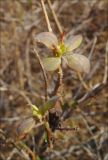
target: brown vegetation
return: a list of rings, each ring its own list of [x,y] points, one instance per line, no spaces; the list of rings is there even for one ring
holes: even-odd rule
[[[35,160],[34,155],[38,149],[38,155],[45,160],[51,160],[55,159],[62,160],[66,159],[73,160],[108,160],[108,83],[107,79],[108,51],[108,4],[107,0],[52,0],[52,6],[55,11],[65,33],[69,35],[74,34],[82,34],[84,39],[82,46],[78,51],[89,57],[91,64],[91,70],[89,74],[85,76],[79,76],[73,71],[68,68],[64,65],[63,73],[64,95],[64,113],[61,118],[63,130],[58,129],[53,133],[54,139],[53,149],[48,149],[44,151],[42,138],[43,128],[41,126],[34,129],[35,133],[33,136],[28,135],[22,140],[27,144],[28,148],[22,147],[22,150],[17,144],[18,140],[16,130],[20,123],[26,118],[31,116],[31,109],[28,103],[36,104],[36,106],[41,106],[44,102],[45,98],[44,93],[45,88],[43,75],[38,60],[32,50],[33,45],[32,40],[32,35],[42,32],[47,31],[47,27],[39,0],[0,0],[0,160]],[[53,17],[48,6],[47,1],[44,2],[46,6],[53,31],[58,37],[60,34]],[[48,88],[49,94],[53,90],[57,75],[53,73],[48,73]],[[38,48],[38,50],[40,57],[45,56],[51,52],[42,46]],[[69,108],[73,99],[77,101],[77,107]],[[80,129],[78,131],[72,130],[67,130],[67,127],[76,127]]]

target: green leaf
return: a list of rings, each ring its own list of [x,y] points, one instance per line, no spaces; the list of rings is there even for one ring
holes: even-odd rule
[[[43,61],[43,65],[46,71],[53,71],[57,69],[58,69],[59,65],[60,67],[61,62],[61,58],[57,57],[50,57],[52,58],[48,57],[50,58],[44,58]]]
[[[41,158],[39,156],[35,158],[37,159],[35,160],[43,160],[45,159]]]
[[[42,119],[42,115],[40,110],[39,110],[37,106],[33,105],[31,105],[32,107],[32,112],[33,116],[38,118],[40,121]]]
[[[32,4],[32,0],[28,0],[29,4],[31,5]]]
[[[32,117],[27,119],[26,119],[23,121],[22,122],[17,129],[18,134],[21,135],[28,133],[32,130],[35,125],[35,121]]]
[[[72,108],[76,108],[78,104],[79,103],[75,100],[73,100],[69,102],[69,106]]]
[[[43,44],[49,48],[52,48],[50,49],[55,48],[53,47],[58,45],[58,41],[56,36],[54,36],[56,35],[51,32],[43,32],[38,34],[37,34],[35,38],[36,42],[42,43]]]
[[[41,110],[42,115],[44,115],[46,112],[47,111],[55,106],[56,103],[59,98],[58,96],[54,96],[46,102],[43,106]]]
[[[82,36],[80,35],[76,35],[78,36],[71,36],[67,39],[65,40],[65,44],[68,49],[68,52],[72,51],[80,46],[80,45],[82,41]]]
[[[64,57],[66,57],[68,65],[69,65],[69,67],[76,71],[85,73],[89,73],[90,69],[90,62],[88,58],[83,55],[77,54],[68,54]]]

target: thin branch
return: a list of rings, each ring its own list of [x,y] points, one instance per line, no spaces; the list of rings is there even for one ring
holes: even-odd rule
[[[90,98],[94,97],[95,96],[105,87],[105,84],[101,83],[97,83],[99,84],[94,85],[92,89],[89,91],[82,97],[78,100],[77,101],[78,104],[80,104],[84,102]]]
[[[80,81],[84,88],[85,88],[88,92],[89,88],[85,82],[83,77],[82,76],[78,71],[77,74]]]
[[[58,70],[58,78],[57,85],[58,87],[55,86],[56,90],[57,89],[55,94],[58,94],[56,95],[61,96],[60,101],[61,105],[63,105],[63,99],[61,95],[63,94],[63,73],[61,65]]]
[[[68,127],[66,127],[60,128],[62,127],[57,127],[54,129],[62,131],[78,131],[80,129],[77,127],[72,127],[74,128],[70,127],[72,128]]]
[[[59,92],[60,94],[62,83],[63,75],[61,67],[61,65],[58,70],[58,78],[56,82],[56,84],[54,90],[51,95],[53,96],[58,94]]]
[[[51,141],[52,135],[52,134],[51,130],[49,126],[49,123],[45,122],[47,123],[44,123],[47,134],[47,139],[49,148],[52,149],[53,148],[52,139]]]
[[[46,10],[45,5],[43,0],[41,0],[41,4],[42,8],[45,18],[45,19],[47,26],[49,32],[52,32],[52,30],[49,20],[48,15]]]
[[[108,79],[108,42],[107,40],[106,47],[105,60],[105,68],[104,73],[103,84],[107,84],[106,83]]]
[[[89,59],[90,61],[91,59],[96,45],[97,39],[97,37],[95,35],[93,42],[93,44],[88,57]]]
[[[54,10],[53,9],[51,2],[51,0],[47,0],[49,7],[51,11],[56,24],[58,29],[61,34],[63,33],[63,31],[59,21]]]
[[[31,67],[30,64],[31,66],[30,61],[30,54],[29,56],[30,48],[30,39],[28,36],[27,38],[25,52],[25,58],[26,68],[26,72],[28,83],[31,90],[32,88],[32,78],[31,71]]]
[[[48,98],[48,81],[46,73],[44,69],[44,67],[40,57],[36,49],[34,47],[34,52],[38,60],[41,67],[44,79],[45,85],[45,99],[47,102]]]
[[[38,156],[37,155],[37,154],[32,151],[26,144],[21,141],[20,140],[19,145],[22,149],[23,147],[25,151],[26,150],[27,153],[31,156],[32,160],[36,160]]]

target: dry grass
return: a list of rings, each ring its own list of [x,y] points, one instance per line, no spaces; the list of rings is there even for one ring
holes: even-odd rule
[[[29,101],[37,105],[41,105],[44,101],[44,81],[38,61],[32,51],[32,42],[31,44],[32,33],[38,33],[42,31],[46,31],[47,29],[39,0],[0,0],[0,72],[0,128],[6,133],[6,137],[9,138],[16,139],[16,129],[21,119],[22,119],[31,115],[30,107],[27,105]],[[64,122],[63,126],[73,126],[73,122],[81,129],[77,132],[71,131],[57,131],[55,134],[55,140],[54,149],[51,151],[47,150],[44,154],[44,159],[52,160],[55,159],[62,160],[66,159],[73,160],[80,160],[78,159],[87,160],[108,160],[108,127],[107,129],[108,121],[108,84],[99,93],[95,95],[85,103],[81,105],[79,109],[74,110],[71,117]],[[94,85],[103,81],[105,64],[106,46],[108,39],[108,4],[107,0],[79,0],[53,0],[53,7],[59,19],[63,29],[68,35],[73,34],[83,34],[84,40],[82,47],[79,51],[87,56],[91,56],[91,72],[86,78],[86,83],[89,89]],[[76,93],[81,84],[76,74],[65,67],[63,80],[66,100],[71,99],[75,96],[78,98],[82,97],[86,92],[86,91],[82,86],[77,97]],[[0,160],[23,160],[21,153],[10,142],[6,142],[1,133],[0,136]],[[52,27],[55,33],[59,36],[59,33],[47,5],[47,8]],[[42,48],[39,53],[42,58],[47,52],[46,48]],[[34,147],[33,142],[29,137],[26,141],[28,145],[32,148]],[[53,74],[48,76],[50,86],[49,91],[53,88],[54,84],[50,82]],[[29,155],[25,153],[27,157]]]

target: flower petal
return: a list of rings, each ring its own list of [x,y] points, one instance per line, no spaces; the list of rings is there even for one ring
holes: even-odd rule
[[[37,34],[35,38],[36,41],[43,44],[49,48],[51,48],[52,50],[53,47],[58,45],[58,41],[56,36],[54,36],[56,35],[51,32],[43,32],[38,34]]]
[[[20,125],[17,129],[17,131],[19,135],[25,134],[29,132],[34,128],[35,124],[35,120],[31,117],[32,118],[25,119]]]
[[[54,57],[50,58],[45,58],[43,59],[43,63],[45,70],[50,71],[54,71],[55,70],[60,66],[61,62],[61,58],[57,57]]]
[[[88,58],[83,55],[77,54],[73,54],[71,55],[67,55],[65,56],[67,60],[69,67],[76,71],[81,72],[88,73],[90,70],[90,62]]]
[[[70,36],[66,41],[65,39],[65,44],[68,49],[69,52],[74,50],[75,49],[79,47],[82,41],[82,36],[80,35],[76,35],[78,36]]]

